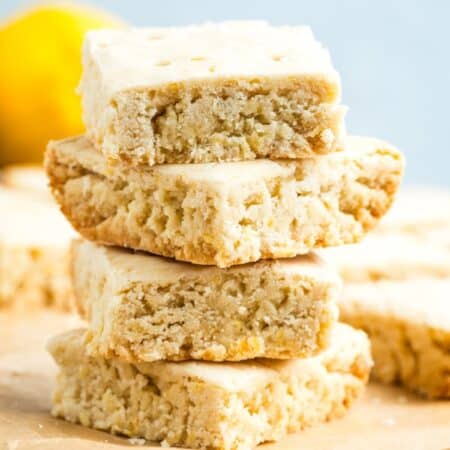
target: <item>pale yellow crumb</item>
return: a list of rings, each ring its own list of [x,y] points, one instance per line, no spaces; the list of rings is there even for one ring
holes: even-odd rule
[[[220,164],[162,165],[149,169],[135,169],[123,164],[116,164],[113,170],[85,138],[80,137],[50,143],[46,156],[46,165],[52,190],[63,212],[75,228],[86,238],[95,241],[138,249],[198,264],[216,265],[222,267],[269,258],[282,258],[308,253],[311,249],[357,242],[376,225],[389,208],[401,179],[403,171],[403,158],[399,152],[384,142],[367,138],[348,138],[346,150],[316,158],[287,161],[261,160]]]
[[[127,436],[161,442],[165,445],[226,450],[247,450],[262,442],[278,440],[292,432],[342,416],[362,393],[371,365],[369,343],[365,334],[340,324],[334,331],[331,347],[316,357],[282,361],[262,359],[236,363],[183,362],[158,362],[133,365],[111,360],[87,357],[83,346],[84,330],[73,331],[55,338],[49,344],[49,349],[60,369],[53,397],[52,414],[73,422]]]
[[[84,240],[73,245],[73,285],[80,311],[90,322],[87,338],[87,351],[91,356],[118,358],[128,362],[195,359],[220,361],[250,359],[258,357],[287,359],[314,355],[328,346],[330,332],[337,319],[336,303],[341,285],[338,275],[313,254],[287,259],[264,261],[223,269],[178,262],[149,254],[135,253],[123,249],[100,246]]]

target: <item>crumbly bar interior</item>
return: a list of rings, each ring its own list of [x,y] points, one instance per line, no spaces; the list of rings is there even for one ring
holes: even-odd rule
[[[316,40],[308,27],[273,27],[266,23],[253,21],[208,24],[187,27],[151,29],[101,30],[87,33],[83,51],[83,73],[80,85],[83,107],[83,115],[89,138],[113,160],[121,159],[134,164],[191,163],[226,161],[261,158],[295,158],[330,152],[338,148],[343,130],[344,107],[340,106],[340,78],[333,66],[328,51]]]
[[[206,449],[242,450],[252,448],[259,443],[279,439],[286,434],[342,415],[362,392],[371,365],[368,341],[364,334],[345,326],[339,326],[339,332],[331,348],[319,357],[286,361],[264,360],[240,363],[175,363],[165,362],[134,365],[96,358],[87,358],[83,345],[83,330],[78,330],[56,338],[50,343],[49,348],[61,369],[54,394],[52,413],[69,421],[119,434],[161,442],[165,445],[185,446]]]
[[[327,87],[318,83],[314,85],[305,81],[283,85],[255,79],[250,81],[233,81],[217,86],[205,83],[201,86],[186,88],[180,85],[157,91],[150,90],[127,91],[116,94],[94,123],[91,118],[98,106],[93,102],[85,101],[85,119],[89,136],[110,157],[138,164],[191,163],[248,160],[259,158],[296,158],[334,151],[341,144],[345,108],[333,103],[317,102],[318,93],[325,96],[323,92]],[[91,89],[95,97],[95,87]]]
[[[188,172],[185,165],[165,165],[149,170],[133,170],[119,164],[110,171],[100,154],[96,152],[83,137],[50,144],[47,154],[46,164],[53,192],[64,213],[77,231],[90,240],[138,249],[199,264],[212,264],[224,267],[269,258],[288,257],[306,253],[314,248],[356,242],[377,223],[390,206],[402,175],[403,163],[400,153],[380,142],[356,138],[349,141],[350,150],[330,154],[320,158],[278,162],[263,160],[248,162],[189,166]]]
[[[263,262],[225,270],[214,268],[200,267],[195,271],[189,267],[183,272],[184,264],[148,255],[133,255],[118,249],[106,249],[87,242],[74,244],[73,276],[75,293],[83,315],[90,321],[87,350],[89,354],[133,362],[145,361],[198,359],[219,361],[249,359],[258,357],[275,358],[304,357],[314,355],[328,345],[329,335],[337,317],[336,301],[340,290],[339,278],[332,273],[328,276],[326,267],[315,266],[313,256],[298,257],[292,260]],[[149,257],[156,267],[147,270],[174,271],[172,279],[148,279],[129,275],[134,267],[145,267]]]

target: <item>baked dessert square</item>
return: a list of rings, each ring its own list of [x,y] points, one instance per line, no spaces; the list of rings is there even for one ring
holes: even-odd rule
[[[92,31],[87,34],[83,51],[83,74],[79,89],[82,98],[83,114],[88,136],[110,161],[122,160],[133,165],[142,165],[250,160],[257,158],[296,158],[331,152],[338,148],[344,131],[343,119],[345,108],[340,105],[340,79],[332,64],[327,50],[318,43],[308,27],[275,27],[263,22],[244,22],[207,23],[199,26]]]
[[[0,185],[0,208],[3,219],[0,223],[0,309],[13,309],[27,311],[47,307],[62,310],[71,310],[73,306],[70,284],[69,269],[69,253],[70,241],[75,234],[52,200],[26,190],[7,188]]]
[[[148,254],[134,253],[121,248],[100,246],[87,241],[73,243],[73,258],[72,269],[74,289],[81,315],[89,321],[86,350],[93,357],[118,358],[127,362],[198,359],[219,361],[250,359],[260,357],[281,359],[311,356],[328,346],[330,332],[337,319],[337,301],[341,285],[339,277],[314,254],[288,259],[263,261],[222,269],[212,266],[198,266]]]
[[[261,159],[253,161],[223,163],[162,165],[149,168],[135,168],[125,164],[108,165],[101,153],[83,136],[50,143],[46,155],[46,166],[52,190],[63,212],[78,232],[89,240],[141,250],[189,262],[223,267],[270,258],[290,257],[307,253],[312,249],[357,242],[369,230],[373,228],[389,208],[403,174],[403,157],[397,150],[384,142],[368,138],[349,138],[343,151],[308,159],[276,161]]]
[[[369,335],[375,364],[372,373],[374,378],[384,383],[400,383],[419,394],[432,398],[450,398],[450,310],[449,305],[450,279],[434,280],[412,279],[407,281],[380,281],[376,283],[354,283],[346,284],[339,304],[341,320],[365,331]]]
[[[366,334],[340,324],[335,328],[331,347],[316,357],[287,360],[255,360],[247,362],[223,363],[201,362],[159,362],[135,364],[90,357],[85,352],[83,330],[72,331],[54,338],[48,347],[60,369],[54,394],[52,414],[72,422],[132,437],[161,442],[166,446],[231,450],[247,450],[262,442],[279,440],[289,432],[295,432],[304,428],[342,416],[362,393],[371,367],[370,349]]]

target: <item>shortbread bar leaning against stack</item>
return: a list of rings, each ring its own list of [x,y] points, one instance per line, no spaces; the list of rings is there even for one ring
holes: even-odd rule
[[[89,357],[84,349],[84,330],[77,330],[54,338],[49,344],[49,349],[60,368],[53,403],[52,414],[70,421],[124,435],[161,442],[165,445],[226,450],[248,450],[263,442],[281,439],[288,432],[293,432],[343,415],[363,390],[372,364],[368,339],[365,334],[340,323],[334,330],[330,348],[315,357],[281,361],[265,359],[234,363],[190,362],[159,362],[135,364]]]
[[[164,165],[148,168],[135,168],[119,163],[111,170],[100,153],[83,137],[50,142],[46,156],[46,166],[52,190],[63,212],[77,231],[90,240],[142,250],[198,264],[210,264],[223,267],[270,258],[292,257],[315,248],[356,242],[373,227],[389,208],[401,179],[403,170],[403,158],[399,152],[384,142],[367,138],[347,138],[345,150],[316,158],[278,161],[262,160],[217,164],[196,164]]]
[[[195,359],[206,360],[240,360],[261,357],[282,359],[311,356],[328,347],[330,331],[337,319],[337,300],[341,285],[339,277],[313,254],[290,259],[265,261],[223,269],[195,265],[168,260],[157,256],[133,253],[123,249],[99,246],[86,241],[73,243],[73,282],[75,294],[83,317],[89,320],[87,352],[92,356],[121,359],[128,362]]]
[[[178,28],[119,30],[105,30],[88,33],[83,50],[83,74],[80,86],[87,135],[109,160],[124,160],[132,164],[196,163],[245,160],[259,158],[296,158],[334,151],[338,148],[344,131],[343,119],[345,108],[340,105],[340,79],[332,65],[328,52],[316,41],[309,27],[272,27],[263,22],[230,22]]]

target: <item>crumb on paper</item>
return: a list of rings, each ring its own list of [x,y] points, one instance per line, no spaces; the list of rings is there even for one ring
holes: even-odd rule
[[[38,426],[39,429],[43,429],[43,425],[39,423]]]
[[[133,445],[137,445],[141,446],[145,445],[146,442],[145,439],[139,438],[132,438],[128,439],[128,442]]]

